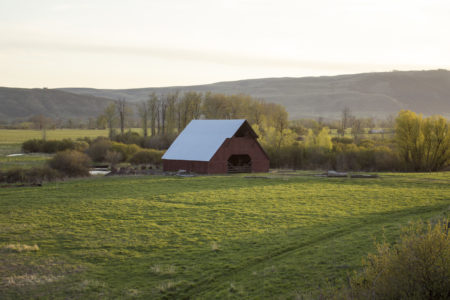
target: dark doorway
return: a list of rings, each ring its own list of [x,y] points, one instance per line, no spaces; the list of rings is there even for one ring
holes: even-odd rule
[[[228,173],[251,173],[252,169],[252,164],[251,159],[249,155],[231,155],[228,160]]]

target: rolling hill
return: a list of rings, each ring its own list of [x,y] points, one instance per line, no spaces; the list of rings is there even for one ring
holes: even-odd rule
[[[146,100],[152,92],[159,94],[177,91],[190,91],[235,94],[244,93],[271,102],[282,104],[287,108],[291,119],[306,117],[312,117],[339,118],[343,107],[349,107],[355,115],[362,116],[385,117],[396,113],[401,109],[408,109],[427,115],[440,114],[450,118],[450,70],[432,70],[430,71],[400,71],[317,77],[252,79],[191,86],[181,86],[150,88],[124,89],[65,88],[57,89],[22,89],[0,88],[0,118],[13,119],[41,113],[51,116],[78,118],[85,118],[98,115],[111,100],[126,98],[131,104]]]
[[[112,100],[89,95],[81,95],[54,89],[34,89],[10,88],[0,87],[0,120],[25,119],[34,115],[40,114],[57,119],[67,119],[71,118],[76,119],[85,119],[98,116]]]
[[[450,71],[444,70],[433,70],[431,71],[401,71],[318,77],[253,79],[218,83],[203,85],[154,88],[124,89],[119,90],[107,89],[97,89],[67,88],[62,90],[83,95],[91,95],[113,99],[124,98],[132,102],[145,101],[152,92],[159,94],[176,91],[190,91],[232,94],[243,93],[271,102],[282,104],[286,107],[290,114],[291,119],[303,117],[317,117],[338,118],[344,107],[348,106],[356,115],[365,116],[384,117],[391,114],[395,114],[401,109],[409,109],[426,115],[439,114],[450,116]]]

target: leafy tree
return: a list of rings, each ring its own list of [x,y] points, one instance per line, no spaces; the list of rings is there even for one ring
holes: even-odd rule
[[[440,116],[436,116],[423,119],[422,116],[410,111],[401,111],[396,119],[396,127],[395,125],[396,134],[395,138],[400,155],[407,168],[416,171],[436,171],[448,165],[450,161],[450,139],[449,124],[447,120]]]

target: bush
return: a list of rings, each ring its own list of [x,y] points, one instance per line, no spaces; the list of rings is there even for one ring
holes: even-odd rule
[[[123,157],[121,153],[114,151],[110,151],[108,150],[106,155],[105,160],[111,164],[111,166],[115,166],[118,163],[122,161],[123,161]]]
[[[93,161],[99,162],[104,161],[108,151],[111,150],[112,144],[110,140],[105,138],[98,138],[93,142],[92,142],[86,152]]]
[[[132,144],[141,145],[143,141],[143,137],[141,137],[138,133],[129,131],[123,134],[119,134],[114,136],[113,140],[120,143],[127,144]]]
[[[333,143],[350,144],[354,143],[352,138],[344,137],[333,137],[332,140]]]
[[[378,245],[376,254],[370,254],[363,263],[364,269],[361,274],[355,274],[351,280],[352,291],[356,298],[367,299],[449,299],[450,295],[450,241],[448,233],[448,219],[443,220],[434,225],[420,222],[412,225],[403,232],[399,243],[392,247],[385,243]]]
[[[13,168],[6,171],[4,177],[5,182],[9,183],[26,182],[26,173],[24,169],[20,168]]]
[[[49,162],[50,167],[57,170],[66,175],[70,177],[83,176],[89,176],[89,169],[91,162],[90,158],[85,154],[78,151],[72,150],[67,150],[62,152],[58,152]]]
[[[86,152],[89,147],[89,144],[87,142],[83,141],[76,141],[74,145],[74,150],[76,150],[80,152]]]
[[[117,152],[121,154],[124,161],[128,160],[129,159],[136,153],[141,150],[142,150],[140,147],[134,144],[126,144],[115,142],[113,142],[112,145],[111,150]]]
[[[164,152],[159,150],[150,149],[146,149],[138,152],[133,155],[129,160],[130,163],[135,165],[142,164],[147,164],[160,165],[162,161],[162,159],[161,158]]]
[[[55,140],[51,140],[49,141],[43,141],[42,145],[42,149],[38,152],[51,153],[55,153],[58,151],[63,151],[58,149],[61,148],[60,146],[60,142]]]
[[[55,153],[59,151],[69,150],[80,149],[84,147],[85,143],[79,142],[75,142],[70,139],[56,140],[48,140],[50,141],[34,139],[26,141],[22,144],[22,148],[23,152],[28,153],[42,152],[43,153]]]
[[[142,143],[142,147],[146,148],[162,150],[168,149],[175,139],[176,138],[176,134],[167,134],[165,135],[158,135],[145,138]]]
[[[18,168],[11,169],[5,172],[4,173],[0,172],[0,182],[15,183],[27,183],[34,184],[41,183],[44,181],[52,181],[63,177],[61,173],[56,170],[51,168],[48,166],[42,166],[40,167],[34,167],[30,169],[26,169]]]
[[[42,152],[43,146],[44,141],[43,140],[33,139],[32,140],[28,140],[22,143],[22,151],[26,153],[31,153]]]
[[[31,183],[41,183],[44,181],[52,181],[63,178],[63,174],[61,174],[58,170],[54,169],[49,166],[43,166],[39,167],[34,167],[26,171],[26,182]]]

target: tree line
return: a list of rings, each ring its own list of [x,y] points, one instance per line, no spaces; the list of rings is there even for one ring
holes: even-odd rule
[[[251,124],[263,127],[271,126],[275,127],[279,132],[288,127],[288,114],[286,110],[282,105],[271,103],[267,103],[247,95],[230,95],[211,93],[186,92],[182,94],[178,92],[158,95],[154,93],[150,95],[147,101],[144,101],[134,106],[136,114],[139,118],[139,122],[144,137],[160,135],[176,135],[182,131],[191,120],[203,118],[206,119],[247,119]],[[129,119],[133,119],[133,106],[125,101],[123,98],[110,104],[99,118],[103,120],[106,124],[111,138],[116,134],[116,127],[120,127],[120,134],[123,135]]]

